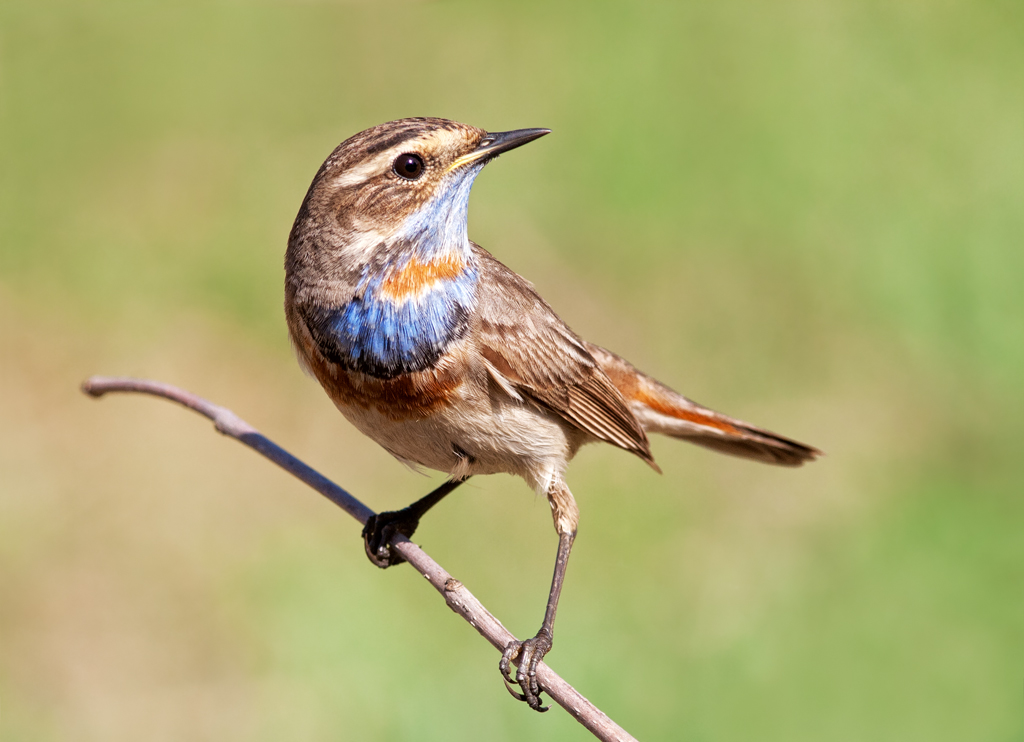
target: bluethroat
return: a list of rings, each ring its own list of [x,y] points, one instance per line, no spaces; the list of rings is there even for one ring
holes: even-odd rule
[[[658,432],[721,452],[781,466],[798,466],[821,454],[814,448],[702,407],[647,375],[616,354],[579,338],[527,282],[468,238],[467,215],[471,186],[485,165],[499,155],[549,133],[548,129],[525,129],[495,133],[440,118],[408,118],[371,127],[340,144],[318,169],[291,230],[286,256],[285,308],[290,335],[301,364],[316,377],[339,410],[354,426],[404,463],[449,473],[448,482],[403,510],[378,514],[367,523],[363,536],[368,559],[383,569],[401,560],[387,548],[393,533],[411,536],[424,513],[471,475],[505,472],[519,476],[549,500],[559,544],[543,625],[533,638],[508,644],[498,666],[513,696],[542,711],[535,666],[551,648],[555,616],[569,554],[578,529],[579,509],[565,481],[566,466],[584,443],[603,441],[629,451],[657,470],[646,435]]]

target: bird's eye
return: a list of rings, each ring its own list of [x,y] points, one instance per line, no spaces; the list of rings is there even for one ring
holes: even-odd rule
[[[398,156],[394,162],[393,167],[394,172],[401,177],[408,180],[416,180],[424,173],[424,163],[421,157],[412,153],[406,153]]]

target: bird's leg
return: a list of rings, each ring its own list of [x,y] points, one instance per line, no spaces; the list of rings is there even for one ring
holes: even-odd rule
[[[549,708],[541,705],[540,695],[541,691],[536,676],[536,666],[551,649],[553,640],[553,627],[569,555],[576,535],[579,513],[571,493],[562,481],[558,481],[552,487],[548,494],[559,539],[558,550],[544,618],[541,628],[533,638],[522,641],[515,640],[509,643],[503,652],[499,667],[509,692],[517,699],[527,702],[532,709],[542,712]],[[510,673],[510,664],[516,660],[518,665],[514,680]],[[521,693],[514,691],[511,686],[512,682],[520,686]]]
[[[418,526],[420,518],[430,509],[465,481],[469,477],[460,479],[449,480],[425,496],[401,510],[380,512],[368,519],[362,531],[366,553],[371,562],[382,569],[406,561],[400,556],[390,550],[389,541],[394,534],[399,533],[408,538],[412,536]]]

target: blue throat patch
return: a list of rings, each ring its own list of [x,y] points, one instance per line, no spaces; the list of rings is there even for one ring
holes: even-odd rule
[[[322,354],[332,362],[383,380],[432,367],[452,343],[466,334],[475,301],[478,276],[466,234],[466,219],[469,191],[479,167],[413,213],[393,242],[381,246],[365,267],[353,299],[339,308],[308,308],[305,320]]]
[[[363,294],[339,309],[327,312],[314,322],[320,329],[318,344],[328,358],[346,367],[379,378],[387,379],[406,373],[424,370],[434,365],[451,343],[465,335],[475,298],[476,268],[466,267],[457,278],[439,280],[417,296],[404,299],[391,297],[385,289],[386,277],[378,273],[367,276],[361,283]]]

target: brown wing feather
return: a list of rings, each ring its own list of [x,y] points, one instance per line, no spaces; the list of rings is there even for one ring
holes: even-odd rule
[[[655,468],[646,433],[620,392],[603,371],[586,346],[543,300],[528,282],[503,265],[481,248],[476,247],[480,269],[484,276],[480,282],[474,332],[482,355],[502,380],[523,397],[557,414],[573,425],[595,437],[635,453]]]

